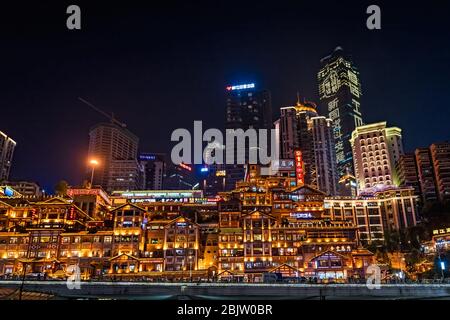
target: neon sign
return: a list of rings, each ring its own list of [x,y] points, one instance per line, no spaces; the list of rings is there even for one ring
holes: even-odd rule
[[[295,153],[295,162],[296,178],[297,186],[305,185],[304,184],[304,177],[303,160],[302,153],[300,150],[296,150]]]
[[[296,213],[291,213],[290,216],[298,219],[309,219],[313,218],[313,217],[312,213],[308,212],[306,213],[298,212],[294,212]]]
[[[148,155],[144,154],[146,155],[141,155],[139,156],[140,160],[156,160],[156,156],[154,155]]]
[[[218,177],[222,177],[226,176],[226,170],[219,170],[217,171],[216,172],[216,176]]]
[[[189,171],[192,171],[192,168],[189,166],[183,163],[180,163],[179,165],[180,167]]]
[[[226,89],[228,91],[240,90],[247,89],[255,88],[255,84],[253,83],[249,83],[251,84],[245,84],[233,86],[227,86]]]

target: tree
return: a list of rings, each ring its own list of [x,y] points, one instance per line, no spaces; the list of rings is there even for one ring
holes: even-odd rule
[[[62,180],[55,185],[54,190],[55,194],[58,196],[63,196],[67,195],[67,190],[69,186],[67,182],[68,181]]]

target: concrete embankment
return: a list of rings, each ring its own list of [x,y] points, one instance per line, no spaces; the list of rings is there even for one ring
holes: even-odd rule
[[[41,292],[69,298],[105,298],[130,299],[173,299],[177,297],[189,297],[193,299],[243,299],[247,298],[260,299],[398,299],[445,298],[450,297],[450,284],[396,284],[382,285],[380,289],[370,289],[364,284],[330,284],[326,285],[296,284],[245,284],[229,283],[225,284],[219,283],[158,283],[136,282],[81,282],[80,289],[69,289],[65,281],[26,281],[24,287],[27,291]],[[0,287],[9,288],[16,288],[20,286],[20,281],[0,281]]]

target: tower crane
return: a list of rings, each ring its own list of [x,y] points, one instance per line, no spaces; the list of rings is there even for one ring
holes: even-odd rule
[[[114,113],[109,114],[106,112],[97,107],[88,101],[80,97],[78,97],[78,101],[79,100],[93,109],[99,113],[103,115],[108,118],[111,122],[112,123],[124,128],[126,128],[126,124],[121,122],[114,117]]]

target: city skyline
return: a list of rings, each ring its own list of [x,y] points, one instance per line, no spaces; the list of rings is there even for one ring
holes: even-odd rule
[[[186,31],[170,30],[156,35],[152,33],[152,22],[130,39],[119,36],[144,26],[139,22],[132,22],[137,11],[130,9],[120,13],[115,9],[109,9],[114,17],[121,17],[128,22],[127,26],[115,26],[111,18],[86,18],[86,29],[76,36],[58,27],[53,15],[44,23],[31,19],[28,23],[35,23],[36,31],[26,35],[32,44],[20,44],[9,53],[15,67],[5,66],[13,76],[2,82],[6,108],[0,120],[0,129],[17,142],[11,178],[37,181],[46,188],[51,188],[59,179],[65,179],[74,185],[82,182],[86,166],[88,129],[104,119],[76,100],[78,96],[83,96],[100,107],[114,112],[142,141],[141,151],[168,152],[170,131],[179,127],[189,127],[193,120],[200,119],[215,127],[223,126],[225,105],[224,101],[225,87],[231,84],[254,82],[262,89],[268,89],[272,92],[274,116],[279,117],[279,107],[294,104],[297,91],[315,102],[319,102],[315,77],[320,66],[320,59],[339,45],[351,53],[360,73],[364,95],[362,100],[365,122],[371,123],[384,120],[403,129],[405,150],[410,151],[434,142],[449,140],[445,124],[449,112],[442,107],[449,98],[444,89],[448,66],[441,62],[449,53],[448,45],[439,41],[446,31],[440,27],[443,20],[439,19],[442,9],[431,12],[436,18],[423,26],[411,26],[407,20],[408,14],[389,6],[383,6],[383,30],[371,34],[364,25],[364,5],[332,11],[333,5],[321,10],[302,4],[304,11],[323,14],[320,20],[322,25],[315,25],[312,17],[303,17],[312,24],[310,28],[299,28],[287,18],[297,15],[282,6],[270,13],[271,21],[281,29],[269,30],[261,24],[261,18],[252,18],[254,23],[247,25],[243,14],[235,14],[231,19],[236,23],[233,37],[238,36],[237,44],[221,32],[229,27],[229,23],[220,19],[208,31],[186,17]],[[338,29],[331,32],[326,28],[340,20],[332,12],[361,13],[361,23],[355,19],[340,23]],[[119,43],[141,50],[142,54],[135,55],[135,51],[107,54],[105,60],[93,66],[94,62]],[[36,45],[38,40],[44,43],[61,39],[61,47],[54,52]],[[182,16],[181,12],[164,7],[147,13],[161,19],[164,13],[172,12],[176,16]],[[28,46],[37,49],[33,58],[24,53],[14,55],[14,51],[23,50]],[[146,45],[137,40],[148,33],[156,37],[152,44]],[[167,104],[172,108],[170,125],[163,128],[158,124],[167,119]],[[425,121],[436,123],[424,132],[413,130]],[[113,37],[106,37],[100,45],[95,43],[108,32],[118,34],[118,41]],[[402,39],[395,37],[406,29],[411,33]],[[89,53],[79,50],[83,44],[93,47]],[[172,60],[160,57],[163,52],[175,56]],[[431,36],[425,34],[427,29],[440,30]],[[98,7],[86,5],[85,10],[99,11]],[[5,20],[7,30],[15,25],[12,21]],[[190,31],[200,32],[200,36],[196,41]],[[439,52],[428,49],[441,43]],[[162,59],[162,64],[156,68],[154,60]],[[18,40],[9,35],[7,41],[14,43]],[[267,46],[273,49],[265,53],[259,52]],[[218,9],[227,12],[231,9],[223,5]],[[277,40],[285,28],[290,31]],[[211,9],[205,6],[199,16]],[[347,35],[349,29],[355,29],[354,35]],[[186,34],[191,35],[186,40],[180,39]],[[254,9],[264,12],[264,7]],[[406,8],[412,12],[418,8]],[[58,10],[58,5],[49,12]],[[25,90],[27,95],[19,96]]]

